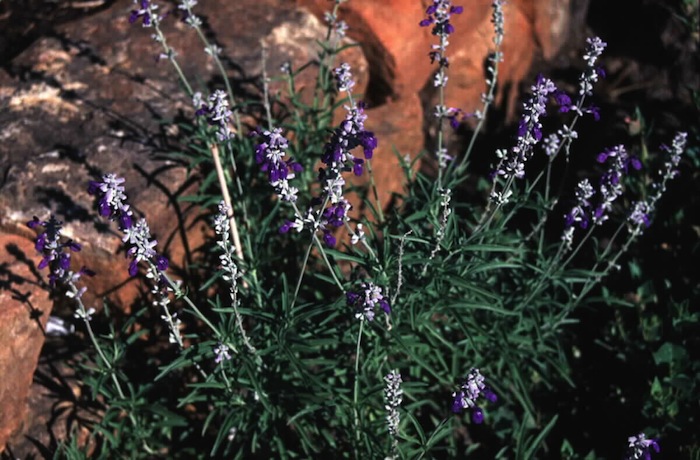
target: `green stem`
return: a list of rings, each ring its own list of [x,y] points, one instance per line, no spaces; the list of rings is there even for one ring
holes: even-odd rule
[[[357,451],[361,440],[360,419],[358,403],[359,397],[359,368],[361,348],[361,341],[363,333],[364,323],[365,321],[363,316],[360,322],[360,326],[357,339],[355,361],[354,389],[353,394],[353,402],[354,422],[356,446],[355,445],[356,458],[358,458]]]

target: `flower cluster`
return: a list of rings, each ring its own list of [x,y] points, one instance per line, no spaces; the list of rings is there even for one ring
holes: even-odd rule
[[[39,270],[49,267],[49,281],[52,286],[64,281],[70,276],[74,276],[69,272],[71,257],[71,252],[77,252],[81,250],[81,245],[71,239],[61,242],[61,236],[62,222],[58,221],[52,214],[47,221],[41,221],[35,216],[27,224],[28,228],[35,229],[42,226],[45,230],[35,239],[35,249],[43,257],[38,265]]]
[[[641,232],[643,228],[650,226],[650,215],[653,211],[657,201],[665,191],[667,181],[673,179],[678,173],[677,168],[686,145],[687,137],[687,133],[683,132],[679,132],[674,137],[671,148],[665,145],[661,145],[661,150],[667,153],[668,157],[664,162],[663,168],[659,171],[660,177],[659,181],[655,183],[656,193],[650,197],[647,201],[635,203],[628,219],[635,232]]]
[[[546,114],[546,106],[548,97],[556,91],[556,87],[551,80],[539,75],[535,84],[531,87],[532,95],[524,105],[524,112],[519,123],[516,145],[503,158],[496,170],[496,174],[506,179],[513,177],[521,179],[524,175],[525,162],[530,158],[533,152],[533,148],[542,138],[542,127],[540,118]]]
[[[232,116],[232,112],[229,108],[229,103],[227,94],[221,90],[217,90],[208,97],[209,104],[203,103],[201,93],[196,93],[193,97],[193,104],[199,109],[194,113],[198,116],[205,116],[209,125],[217,127],[216,136],[220,143],[230,139],[234,136],[230,126],[230,121]]]
[[[612,209],[612,204],[623,192],[621,180],[623,176],[627,173],[630,165],[636,170],[642,169],[641,162],[635,157],[629,155],[623,145],[619,145],[606,150],[598,155],[597,160],[600,163],[604,163],[609,160],[611,164],[609,168],[601,177],[599,189],[599,193],[601,197],[601,201],[593,213],[592,219],[596,224],[600,224],[604,222],[608,219],[608,214]]]
[[[343,38],[346,36],[348,28],[349,28],[346,22],[338,19],[336,15],[330,12],[324,12],[324,19],[331,28],[335,33],[338,38]]]
[[[496,394],[488,387],[484,383],[485,380],[477,368],[472,368],[465,381],[458,392],[453,393],[453,397],[452,412],[459,413],[463,410],[467,409],[471,411],[471,416],[474,423],[479,424],[483,422],[484,417],[482,409],[477,404],[477,400],[482,396],[487,400],[491,402],[496,402],[498,398]]]
[[[141,19],[143,27],[157,26],[161,19],[162,19],[156,11],[159,7],[150,0],[134,0],[134,4],[138,7],[130,12],[129,21],[132,24]]]
[[[577,184],[576,195],[576,203],[572,208],[570,212],[565,215],[565,229],[561,239],[570,247],[573,239],[573,234],[576,226],[582,229],[587,229],[591,223],[599,225],[608,220],[613,204],[623,193],[622,178],[628,171],[630,166],[637,170],[641,169],[641,163],[636,157],[629,155],[622,144],[605,150],[597,156],[597,161],[601,163],[610,162],[609,168],[601,177],[597,194],[599,198],[598,202],[594,207],[592,200],[596,192],[588,179],[584,179]],[[646,205],[641,204],[636,206],[629,220],[635,222],[644,222],[648,226],[648,211]]]
[[[289,185],[288,181],[294,178],[294,173],[298,173],[302,171],[302,166],[291,159],[284,160],[288,146],[288,140],[282,135],[282,131],[279,127],[268,131],[254,131],[250,134],[261,136],[262,140],[256,147],[255,152],[255,156],[257,164],[261,165],[261,170],[268,173],[269,181],[283,201],[295,202],[297,198],[298,189]]]
[[[651,451],[652,449],[657,453],[661,452],[657,441],[653,439],[647,439],[645,433],[640,433],[636,436],[632,436],[628,438],[628,451],[625,460],[651,460]]]
[[[123,184],[125,180],[113,174],[105,174],[101,181],[89,181],[88,193],[97,196],[99,212],[104,217],[108,217],[112,220],[116,220],[120,231],[124,233],[122,240],[128,247],[127,253],[132,259],[129,266],[129,274],[134,277],[138,272],[138,262],[143,261],[151,262],[160,271],[166,270],[169,265],[168,259],[156,252],[154,248],[158,242],[151,238],[150,230],[145,219],[140,219],[134,224],[132,217],[132,213],[126,201]]]
[[[463,7],[459,6],[452,6],[450,0],[433,0],[433,4],[428,7],[425,12],[428,16],[427,18],[420,21],[419,26],[424,27],[433,26],[431,33],[434,35],[442,35],[446,36],[454,32],[454,27],[450,22],[451,15],[456,14],[461,14],[463,11]]]
[[[373,321],[375,315],[375,311],[377,307],[381,308],[388,316],[391,312],[390,304],[382,293],[382,288],[370,282],[362,282],[360,290],[356,292],[352,291],[348,291],[346,295],[346,300],[348,305],[356,309],[356,318],[363,320]]]
[[[338,89],[347,92],[349,104],[345,106],[347,113],[346,117],[333,132],[330,139],[325,145],[321,159],[325,166],[319,170],[319,180],[323,185],[323,199],[315,199],[312,204],[317,205],[329,204],[322,211],[319,219],[314,218],[313,213],[309,212],[305,218],[298,216],[295,222],[288,222],[282,227],[281,231],[287,231],[291,228],[301,229],[306,225],[311,225],[314,231],[320,229],[323,233],[324,243],[330,247],[335,246],[336,240],[332,233],[333,229],[340,227],[348,220],[348,212],[351,206],[343,194],[345,180],[342,176],[343,172],[351,171],[357,176],[362,176],[364,161],[371,159],[378,143],[374,133],[365,129],[364,122],[367,117],[364,112],[365,107],[362,102],[357,103],[353,100],[351,90],[355,86],[350,67],[346,62],[334,70]],[[361,146],[363,149],[364,159],[356,158],[350,151]]]
[[[598,37],[591,37],[586,40],[587,46],[585,53],[583,57],[587,65],[586,69],[579,78],[579,95],[592,95],[593,84],[597,82],[599,77],[604,77],[605,74],[602,68],[596,65],[598,59],[607,45],[607,44]]]
[[[402,379],[401,374],[395,369],[384,377],[384,381],[386,385],[384,390],[385,396],[385,408],[387,412],[386,420],[389,434],[392,438],[392,450],[395,451],[398,443],[397,437],[400,420],[400,415],[398,409],[402,403],[403,395],[403,390],[401,389]]]
[[[198,4],[197,0],[181,0],[178,5],[178,9],[183,11],[183,19],[186,24],[193,28],[201,27],[202,21],[200,18],[193,14],[192,8]]]
[[[666,180],[673,179],[678,173],[677,168],[680,162],[681,156],[685,149],[687,141],[687,132],[679,132],[674,137],[671,147],[664,145],[660,148],[669,154],[669,158],[664,162],[664,167],[661,171],[662,176],[662,180]]]

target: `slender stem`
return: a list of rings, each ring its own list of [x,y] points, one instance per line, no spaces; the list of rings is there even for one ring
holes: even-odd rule
[[[293,309],[296,303],[298,296],[299,291],[301,286],[305,271],[309,258],[311,250],[313,246],[313,237],[312,241],[308,244],[304,259],[302,266],[302,269],[298,278],[295,289],[293,300],[291,305],[291,309]]]
[[[97,352],[100,358],[107,368],[114,384],[120,399],[125,400],[126,398],[122,388],[111,363],[107,358],[97,340],[92,329],[89,319],[90,315],[83,304],[79,291],[73,281],[68,281],[67,285],[72,295],[72,298],[75,299],[78,305],[79,312],[78,316],[82,318],[91,341]]]
[[[371,165],[371,160],[368,159],[366,162],[368,172],[370,180],[370,186],[373,192],[376,204],[376,207],[379,219],[379,223],[382,224],[385,222],[385,217],[383,211],[382,205],[381,205],[377,188]]]
[[[313,237],[318,249],[332,276],[336,284],[344,294],[345,290],[342,284],[335,273],[334,268],[330,262],[323,248],[323,246],[317,235],[314,233]]]
[[[355,367],[353,399],[354,423],[355,428],[356,450],[356,458],[357,456],[357,449],[359,446],[361,438],[360,419],[358,403],[359,397],[359,368],[361,349],[361,340],[362,338],[365,321],[363,317],[360,322],[360,326],[357,339],[355,361]]]
[[[223,200],[230,210],[229,223],[232,239],[236,254],[240,261],[245,261],[241,244],[237,225],[234,213],[231,199],[222,165],[220,159],[218,147],[216,144],[212,144],[210,148],[214,162],[217,176],[222,194]]]

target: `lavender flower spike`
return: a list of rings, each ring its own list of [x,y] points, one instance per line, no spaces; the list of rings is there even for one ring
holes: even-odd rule
[[[81,250],[81,245],[72,240],[62,241],[61,235],[61,231],[63,223],[58,221],[52,214],[49,219],[45,221],[40,221],[36,216],[26,224],[31,230],[42,226],[45,230],[35,239],[35,250],[43,256],[38,265],[39,270],[49,267],[49,282],[53,286],[59,283],[65,283],[71,281],[77,281],[81,274],[86,274],[90,271],[84,269],[77,273],[70,272],[71,252],[77,252]]]
[[[398,434],[400,419],[400,414],[398,410],[403,400],[403,390],[401,389],[402,379],[401,375],[398,370],[394,369],[383,378],[386,385],[384,390],[385,394],[385,408],[387,412],[386,420],[388,432],[392,439],[392,454],[396,452],[398,445]]]
[[[253,135],[257,134],[262,137],[261,143],[256,146],[256,162],[261,166],[261,170],[267,172],[269,177],[269,181],[283,201],[294,202],[297,200],[298,189],[290,185],[288,181],[295,177],[294,173],[302,172],[302,166],[291,159],[284,160],[288,146],[288,141],[283,137],[281,128],[276,128],[269,131],[254,131]]]
[[[586,62],[587,66],[586,70],[582,73],[579,79],[579,94],[588,96],[592,94],[593,86],[598,80],[598,77],[603,74],[602,69],[596,66],[597,61],[607,44],[597,37],[587,38],[587,47],[583,58]]]
[[[208,97],[209,104],[204,104],[200,95],[195,94],[193,101],[194,105],[201,107],[194,113],[198,116],[206,116],[208,124],[217,127],[216,135],[219,142],[223,142],[233,137],[233,132],[230,127],[230,121],[232,116],[232,112],[229,108],[229,103],[227,94],[221,90],[217,90]]]
[[[133,224],[131,211],[129,206],[126,202],[127,197],[124,192],[124,179],[113,174],[107,174],[102,177],[102,182],[96,181],[89,181],[88,193],[97,197],[100,214],[118,222],[119,230],[124,233],[122,240],[128,247],[127,254],[132,260],[129,266],[129,274],[134,277],[138,272],[138,262],[143,261],[149,261],[160,271],[166,270],[169,265],[168,259],[156,253],[155,248],[157,241],[151,238],[150,230],[147,223],[143,218]]]
[[[513,177],[522,178],[525,173],[525,163],[532,156],[533,148],[542,138],[542,125],[539,119],[546,114],[546,104],[549,96],[556,91],[556,87],[551,80],[539,75],[535,84],[531,87],[532,95],[524,105],[524,110],[520,121],[516,143],[500,163],[495,173],[506,179]]]
[[[628,451],[625,460],[651,460],[651,451],[652,449],[657,453],[661,452],[657,441],[653,439],[647,439],[645,433],[640,433],[636,436],[632,436],[628,438]]]

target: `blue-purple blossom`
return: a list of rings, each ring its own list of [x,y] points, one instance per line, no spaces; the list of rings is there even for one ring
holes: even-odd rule
[[[156,12],[159,6],[148,0],[134,0],[134,4],[138,7],[130,12],[129,21],[132,24],[141,19],[143,27],[150,27],[157,24],[161,18]]]
[[[645,433],[639,433],[638,435],[629,437],[628,440],[628,448],[625,460],[651,460],[651,451],[658,453],[661,451],[657,440],[651,439],[647,439]]]
[[[539,74],[535,84],[531,87],[532,95],[524,105],[524,110],[518,128],[518,135],[515,146],[511,148],[509,152],[499,164],[496,173],[506,179],[513,177],[521,179],[524,175],[525,162],[530,158],[533,152],[533,148],[542,138],[542,126],[539,119],[546,115],[546,106],[549,95],[556,91],[556,85],[550,80]]]
[[[593,213],[592,219],[594,223],[601,224],[608,219],[608,214],[612,209],[612,203],[623,193],[622,180],[623,176],[627,173],[630,166],[637,170],[642,168],[641,162],[635,157],[629,155],[623,145],[620,145],[607,149],[597,156],[597,161],[600,163],[610,162],[609,168],[601,177],[599,189],[601,200]]]
[[[364,128],[364,122],[367,117],[364,112],[365,106],[362,102],[356,103],[352,97],[351,90],[354,84],[349,64],[343,64],[333,71],[337,81],[338,90],[348,92],[349,105],[344,106],[347,112],[346,117],[332,133],[330,140],[325,144],[321,159],[325,166],[319,169],[319,180],[322,184],[324,199],[314,199],[315,204],[328,203],[327,207],[320,212],[319,221],[307,217],[307,222],[313,225],[314,231],[319,230],[323,231],[323,239],[326,246],[331,247],[335,246],[336,240],[332,233],[334,229],[343,225],[348,219],[350,204],[343,196],[343,188],[346,180],[342,177],[343,172],[351,171],[357,176],[363,175],[364,161],[371,159],[378,143],[374,133]],[[297,228],[304,225],[298,217],[294,223],[289,222],[280,230],[287,231],[292,227]],[[358,147],[362,147],[365,159],[355,157],[350,151]]]
[[[484,418],[483,412],[478,404],[478,399],[482,397],[491,402],[496,402],[498,398],[496,394],[485,384],[485,380],[478,369],[472,368],[460,388],[458,392],[453,393],[453,398],[452,411],[455,413],[461,413],[463,409],[471,412],[472,421],[477,424],[482,423]]]
[[[607,45],[607,44],[598,37],[591,37],[586,40],[587,44],[586,50],[583,58],[586,62],[587,68],[581,75],[579,79],[579,94],[588,96],[592,94],[593,84],[597,82],[599,77],[604,77],[605,74],[602,68],[601,68],[596,65],[598,59]]]
[[[464,11],[462,6],[452,6],[450,0],[433,0],[433,4],[427,7],[425,13],[428,17],[420,21],[419,26],[424,27],[433,26],[431,33],[434,35],[448,35],[454,32],[454,27],[450,22],[451,15],[456,14],[460,14]]]
[[[133,223],[131,210],[126,201],[123,184],[126,180],[113,174],[107,174],[102,177],[102,181],[89,181],[88,193],[97,197],[98,201],[98,207],[102,216],[117,221],[119,230],[124,233],[122,240],[127,246],[127,256],[132,258],[128,271],[131,276],[135,276],[138,272],[138,263],[145,260],[150,262],[160,271],[165,271],[169,265],[168,259],[154,251],[157,241],[151,238],[150,230],[147,223],[143,218]]]
[[[633,206],[632,212],[630,214],[628,218],[629,222],[633,225],[639,227],[650,227],[650,214],[651,210],[649,206],[646,202],[636,202]]]
[[[104,217],[108,217],[112,220],[118,220],[120,228],[129,228],[132,224],[132,213],[128,204],[126,204],[126,196],[122,185],[126,179],[118,177],[114,174],[107,174],[102,177],[102,182],[96,181],[90,181],[88,187],[88,193],[92,195],[99,195],[98,206],[100,215]]]
[[[346,295],[347,304],[356,309],[355,318],[363,320],[372,321],[375,317],[377,306],[387,315],[391,314],[391,309],[388,300],[382,293],[382,288],[370,282],[363,282],[359,291],[348,291]]]
[[[288,181],[295,177],[294,173],[298,173],[302,171],[302,166],[290,158],[284,159],[287,154],[288,142],[284,137],[280,128],[276,128],[269,131],[262,131],[258,130],[251,133],[262,137],[262,141],[256,147],[256,152],[255,156],[257,164],[261,165],[261,170],[268,173],[269,182],[275,189],[282,200],[290,202],[295,202],[297,198],[298,189],[290,185]]]
[[[205,104],[201,99],[201,95],[196,99],[195,104],[199,103],[199,109],[194,113],[198,116],[205,116],[209,125],[217,127],[216,135],[219,142],[229,140],[233,135],[230,125],[230,121],[232,116],[232,112],[229,108],[229,103],[227,94],[221,90],[217,90],[208,97],[209,104]]]
[[[38,235],[35,241],[35,249],[43,257],[38,265],[38,269],[49,268],[49,282],[53,286],[59,283],[64,283],[76,275],[75,282],[83,274],[93,275],[94,273],[85,268],[81,269],[78,273],[70,273],[71,253],[81,251],[81,245],[71,239],[64,240],[61,234],[62,222],[57,220],[52,214],[47,221],[41,221],[35,216],[26,225],[33,230],[43,226],[44,231]]]
[[[676,177],[678,173],[677,168],[680,162],[681,156],[685,149],[687,141],[687,132],[679,132],[674,137],[671,147],[665,145],[661,145],[661,149],[669,154],[668,158],[664,164],[664,168],[662,171],[663,179],[667,180]]]

